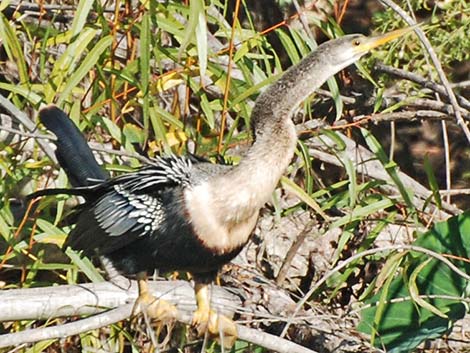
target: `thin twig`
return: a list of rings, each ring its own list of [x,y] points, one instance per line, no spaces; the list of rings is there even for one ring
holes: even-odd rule
[[[30,343],[46,340],[62,338],[78,334],[110,325],[126,319],[130,317],[132,312],[133,304],[129,304],[123,305],[115,309],[104,312],[85,319],[79,320],[69,323],[55,326],[25,330],[19,332],[0,335],[0,348],[3,348],[13,346],[17,346],[21,344]]]
[[[436,120],[440,121],[445,120],[453,120],[453,117],[449,116],[448,114],[431,110],[420,110],[416,111],[404,111],[389,113],[377,113],[369,115],[358,115],[351,118],[352,122],[344,119],[339,120],[334,123],[334,125],[328,128],[335,130],[347,128],[354,126],[356,127],[373,123],[376,124],[383,122],[398,121],[406,121],[410,122],[420,120],[429,120],[433,121]],[[308,132],[304,132],[303,139],[312,134],[307,135]]]
[[[24,137],[38,139],[54,140],[56,139],[53,135],[49,135],[37,133],[32,133],[24,132],[20,130],[8,127],[0,124],[0,130],[6,131],[13,134]]]
[[[403,121],[426,120],[453,120],[448,114],[431,110],[419,110],[417,111],[407,111],[388,113],[377,113],[366,117],[364,116],[357,116],[353,118],[354,124],[361,123],[362,121],[367,122],[374,122],[372,123],[395,121]],[[335,123],[335,127],[339,124]]]
[[[330,278],[339,271],[346,267],[353,262],[363,257],[375,254],[379,252],[392,251],[413,251],[423,253],[436,259],[444,263],[453,271],[468,281],[470,280],[470,275],[469,275],[462,271],[443,255],[423,247],[411,245],[393,245],[367,250],[354,255],[340,263],[327,273],[318,281],[310,289],[297,304],[296,308],[286,324],[280,336],[284,338],[291,324],[291,322],[310,297]]]
[[[451,161],[450,152],[450,147],[448,135],[447,126],[445,121],[441,121],[442,132],[444,148],[445,162],[446,187],[447,190],[450,190],[452,187],[451,170],[450,165]],[[451,203],[451,196],[452,195],[448,194],[444,197],[447,203]]]
[[[470,143],[470,131],[461,115],[458,102],[447,78],[444,72],[441,64],[431,44],[424,33],[421,28],[417,26],[414,30],[428,53],[447,94],[449,101],[453,108],[457,123],[460,126],[466,137],[468,142]],[[411,26],[417,23],[402,9],[394,2],[391,0],[379,0],[381,3],[386,5],[395,11],[400,16]]]
[[[11,117],[16,119],[22,124],[23,124],[28,131],[33,132],[36,130],[36,124],[29,119],[27,115],[14,106],[7,98],[0,94],[0,104],[11,116]],[[57,160],[55,154],[49,143],[41,139],[37,141],[37,142],[49,158],[57,164]]]
[[[94,151],[130,158],[134,158],[142,162],[147,164],[152,161],[146,157],[133,152],[129,152],[124,150],[117,150],[100,146],[96,144],[90,144],[90,149]],[[14,134],[20,136],[37,139],[42,139],[51,141],[55,141],[58,139],[53,135],[38,133],[30,133],[21,131],[17,129],[11,128],[0,124],[0,129]]]
[[[382,72],[402,78],[416,83],[420,85],[425,88],[431,89],[431,90],[444,96],[444,97],[448,97],[445,87],[423,77],[415,73],[409,72],[405,70],[398,68],[392,67],[379,62],[375,66],[375,70]],[[456,95],[457,100],[462,107],[466,109],[470,109],[470,101],[464,97],[460,95]]]
[[[470,189],[452,189],[450,190],[441,190],[438,192],[442,195],[453,195],[451,196],[460,195],[470,195]]]
[[[47,340],[62,338],[83,333],[92,330],[108,326],[131,317],[133,304],[127,304],[117,308],[88,318],[57,326],[33,329],[23,331],[15,333],[0,335],[0,348]],[[280,337],[258,330],[249,328],[241,325],[237,325],[238,338],[240,339],[279,353],[315,353],[315,351],[304,347]],[[179,315],[178,321],[189,326],[192,320],[191,316],[187,315]]]
[[[301,232],[297,237],[288,251],[286,255],[283,263],[280,269],[276,279],[276,284],[281,285],[284,281],[286,277],[292,261],[295,255],[303,243],[307,236],[311,231],[315,223],[313,220],[306,224],[304,228]]]
[[[31,12],[36,12],[40,13],[46,11],[53,12],[57,12],[62,11],[60,12],[71,11],[76,11],[77,7],[76,5],[49,4],[41,4],[39,5],[35,3],[27,2],[13,2],[8,4],[8,8],[15,11],[20,13]],[[100,11],[110,13],[114,13],[116,10],[116,6],[111,6],[100,9]],[[124,10],[124,6],[120,6],[120,10]],[[73,16],[70,16],[70,19],[73,19]]]
[[[315,37],[312,31],[308,21],[303,10],[302,9],[297,0],[293,0],[293,3],[297,13],[298,13],[300,22],[301,22],[303,29],[307,34],[309,38],[310,39],[315,42]]]

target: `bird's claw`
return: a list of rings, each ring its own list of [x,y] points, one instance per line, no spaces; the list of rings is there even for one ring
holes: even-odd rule
[[[134,305],[132,312],[133,315],[136,315],[140,313],[143,313],[149,317],[149,318],[162,323],[167,323],[175,321],[177,319],[178,313],[177,308],[172,304],[162,299],[158,299],[150,293],[146,292],[141,294],[137,299]]]
[[[225,316],[217,313],[212,310],[198,310],[193,314],[192,325],[196,328],[198,335],[202,336],[207,332],[209,333],[210,337],[216,340],[220,344],[227,348],[231,348],[234,344],[237,338],[237,331],[236,324],[232,320]]]

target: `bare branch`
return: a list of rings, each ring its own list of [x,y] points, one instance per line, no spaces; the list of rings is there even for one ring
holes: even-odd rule
[[[445,74],[441,64],[431,44],[423,31],[420,27],[415,27],[414,30],[430,57],[434,65],[438,75],[445,89],[448,98],[453,108],[457,123],[460,126],[466,137],[468,142],[470,143],[470,131],[461,114],[459,105],[451,86]],[[410,25],[416,25],[416,22],[402,9],[394,2],[391,0],[378,0],[383,4],[384,4],[396,12],[400,16]]]
[[[43,134],[37,133],[32,133],[24,132],[20,130],[16,129],[3,125],[0,124],[0,130],[1,130],[20,136],[30,138],[39,139],[54,140],[55,138],[54,136],[50,135]]]
[[[448,97],[447,93],[444,87],[415,73],[409,72],[405,70],[399,68],[395,68],[381,63],[377,63],[375,67],[376,70],[392,75],[414,82],[420,85],[425,88],[428,88],[435,92],[436,92],[445,97]],[[470,101],[459,95],[455,95],[460,105],[466,109],[470,109]]]
[[[77,285],[23,289],[19,289],[0,291],[0,321],[9,321],[39,319],[47,320],[52,318],[61,317],[88,315],[96,314],[134,301],[137,297],[137,284],[133,281],[128,281],[128,287],[124,288],[110,282],[92,283]],[[149,285],[155,296],[175,303],[179,311],[190,313],[196,308],[193,289],[187,281],[150,281]],[[216,285],[213,289],[213,307],[227,315],[232,315],[241,302],[234,296]]]
[[[0,348],[34,342],[42,340],[60,338],[81,333],[106,326],[130,318],[134,301],[137,296],[137,287],[135,282],[129,282],[129,288],[121,288],[109,282],[39,288],[19,289],[0,291],[0,321],[9,321],[43,319],[49,319],[66,316],[94,315],[85,319],[57,326],[33,329],[15,333],[0,335]],[[196,307],[193,289],[187,281],[150,281],[149,285],[156,297],[165,299],[172,302],[177,306],[179,313],[178,321],[187,324],[191,323],[192,313]],[[237,325],[239,339],[279,352],[306,353],[315,353],[314,351],[279,337],[239,325]],[[238,297],[219,287],[214,287],[212,291],[212,304],[214,309],[226,315],[231,317],[240,305],[240,301]]]
[[[294,241],[287,253],[277,276],[276,281],[277,284],[280,285],[283,283],[287,276],[289,268],[295,255],[296,254],[306,238],[312,230],[315,223],[313,220],[306,224],[304,228]]]
[[[20,123],[24,125],[28,131],[33,132],[36,130],[36,124],[30,120],[28,116],[13,105],[10,101],[0,94],[0,104],[13,118],[17,119]],[[40,138],[37,142],[49,158],[57,164],[57,160],[55,154],[48,142],[41,139]]]
[[[34,329],[25,330],[20,332],[0,335],[0,348],[3,348],[11,346],[17,346],[21,344],[38,342],[38,341],[61,338],[78,334],[103,327],[107,326],[126,319],[130,317],[131,315],[133,304],[126,304],[115,309],[107,311],[103,313],[92,316],[88,318],[61,325]]]

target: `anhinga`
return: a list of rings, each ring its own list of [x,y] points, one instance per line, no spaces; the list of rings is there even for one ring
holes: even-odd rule
[[[256,224],[259,211],[268,200],[293,156],[297,138],[291,116],[296,107],[331,76],[359,59],[371,49],[398,37],[411,30],[408,28],[369,38],[357,33],[323,43],[299,63],[285,72],[279,80],[258,96],[252,112],[251,120],[254,143],[237,166],[215,165],[191,156],[179,156],[159,157],[134,172],[109,179],[94,159],[81,133],[60,109],[50,106],[40,111],[40,118],[44,125],[57,136],[57,157],[75,188],[38,191],[34,196],[63,193],[83,196],[86,201],[80,206],[75,228],[70,233],[64,246],[83,251],[88,254],[96,254],[110,261],[118,271],[127,276],[136,275],[139,283],[138,306],[157,319],[172,317],[177,313],[172,305],[156,299],[147,291],[146,274],[155,271],[188,271],[194,276],[197,307],[192,323],[199,329],[218,336],[221,329],[226,335],[237,336],[234,323],[210,309],[208,286],[222,266],[236,256],[247,242]]]

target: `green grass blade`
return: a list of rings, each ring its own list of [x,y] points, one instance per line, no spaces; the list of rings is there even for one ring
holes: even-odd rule
[[[436,307],[431,304],[424,299],[420,297],[420,294],[417,282],[417,278],[421,271],[434,259],[429,258],[428,259],[419,264],[414,270],[411,274],[408,282],[410,295],[414,302],[423,308],[428,310],[435,315],[448,320],[448,316]]]
[[[281,30],[276,30],[276,33],[283,47],[292,63],[294,64],[298,63],[301,59],[299,53],[295,44],[291,38],[288,34],[286,34],[284,30],[280,29]]]
[[[290,192],[298,197],[301,201],[305,202],[309,206],[326,221],[329,221],[330,219],[328,215],[324,213],[319,204],[313,199],[301,188],[291,180],[283,176],[281,179],[281,183],[282,187],[286,189],[286,191]]]
[[[20,82],[22,84],[29,82],[29,76],[27,67],[26,63],[24,59],[24,54],[20,43],[17,37],[15,29],[11,25],[9,21],[0,12],[0,37],[2,40],[3,47],[4,47],[8,57],[12,63],[16,63],[17,68]]]
[[[61,56],[55,63],[48,84],[46,85],[44,95],[47,103],[52,103],[57,92],[61,91],[63,82],[67,79],[69,74],[82,56],[90,42],[94,39],[97,31],[95,29],[85,28],[74,42],[68,46],[64,53]]]
[[[178,53],[178,57],[182,57],[181,56],[188,46],[194,39],[201,16],[201,14],[205,15],[204,8],[204,0],[191,0],[190,3],[188,22],[186,24],[180,48]],[[207,36],[204,40],[207,41]],[[205,45],[207,46],[207,42]],[[205,18],[204,23],[205,25]]]
[[[190,2],[191,7],[195,3],[201,3],[197,5],[198,19],[195,33],[199,63],[199,71],[201,77],[205,76],[207,70],[208,58],[207,27],[205,10],[204,9],[204,1],[200,0],[194,1],[194,0]]]
[[[140,37],[141,42],[140,49],[140,61],[141,89],[143,96],[142,108],[143,110],[144,134],[147,141],[149,129],[150,104],[149,95],[150,69],[150,57],[151,47],[150,26],[151,22],[149,13],[145,12],[142,18],[142,22],[141,26]]]
[[[424,167],[428,180],[429,186],[432,192],[433,197],[438,208],[441,209],[442,207],[442,201],[441,196],[439,192],[439,188],[437,180],[427,155],[425,155],[424,160]]]
[[[80,257],[77,252],[68,247],[65,252],[69,257],[74,264],[78,266],[81,271],[93,282],[97,283],[98,282],[104,282],[105,280],[95,267],[87,257]]]
[[[16,94],[20,95],[29,101],[32,105],[36,106],[37,105],[42,101],[42,97],[35,93],[31,90],[31,87],[26,87],[22,85],[17,85],[1,82],[0,83],[0,89],[2,89],[10,92]]]
[[[168,155],[172,153],[167,137],[166,132],[167,132],[162,120],[161,114],[159,114],[161,110],[156,103],[150,107],[149,111],[149,115],[150,121],[152,125],[154,134],[156,139],[161,145],[163,149],[164,154]]]
[[[378,201],[374,202],[362,207],[356,207],[351,213],[344,216],[337,220],[331,224],[330,229],[342,226],[355,220],[362,219],[376,212],[385,210],[395,204],[389,199],[383,199]]]
[[[74,18],[70,32],[71,32],[72,37],[74,37],[78,35],[83,29],[87,21],[89,13],[91,9],[94,2],[94,0],[81,0],[78,5]],[[116,6],[120,6],[117,3]]]
[[[327,80],[327,84],[332,95],[335,104],[336,116],[336,120],[340,119],[342,115],[344,105],[340,95],[339,88],[335,78],[333,77],[332,77]]]
[[[400,179],[398,173],[398,167],[395,162],[389,160],[385,152],[380,144],[374,136],[367,130],[361,128],[361,131],[368,146],[382,164],[386,171],[397,187],[405,203],[409,209],[412,213],[416,213],[415,207],[412,201],[412,197],[407,189]]]
[[[92,50],[88,53],[79,67],[67,80],[62,92],[61,93],[57,103],[59,106],[65,100],[66,100],[72,91],[97,63],[100,57],[107,48],[109,48],[112,42],[112,36],[107,36],[102,38],[94,45]]]

